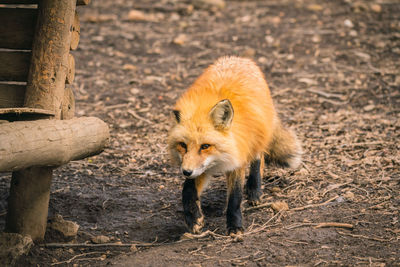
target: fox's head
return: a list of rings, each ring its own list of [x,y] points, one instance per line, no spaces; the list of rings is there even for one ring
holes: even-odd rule
[[[187,178],[195,178],[204,173],[211,175],[225,172],[231,170],[236,169],[238,164],[236,160],[236,146],[229,130],[233,121],[234,111],[230,101],[227,99],[220,101],[207,110],[196,109],[195,111],[182,107],[182,110],[177,109],[173,111],[173,116],[175,121],[175,125],[171,130],[169,140],[169,147],[172,158],[176,163],[180,164],[183,175]]]

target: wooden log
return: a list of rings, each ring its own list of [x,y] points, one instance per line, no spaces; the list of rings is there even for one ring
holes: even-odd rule
[[[30,235],[33,240],[41,240],[45,231],[48,212],[48,205],[49,201],[52,172],[52,167],[42,168],[33,167],[28,169],[23,170],[12,173],[10,192],[10,196],[8,202],[8,208],[5,231],[8,232],[16,232],[25,235]],[[35,177],[40,177],[40,184],[37,178]]]
[[[75,76],[75,62],[74,58],[70,53],[68,56],[68,69],[66,77],[66,83],[68,84],[72,84]]]
[[[73,24],[71,28],[71,38],[70,49],[72,50],[76,50],[78,46],[80,38],[80,23],[79,16],[77,12],[75,12],[74,20]]]
[[[67,163],[72,160],[77,160],[100,153],[104,148],[109,137],[109,129],[106,123],[99,119],[94,117],[81,117],[68,120],[46,120],[26,121],[10,122],[0,124],[0,158],[0,172],[7,171],[14,171],[35,166],[59,166]]]
[[[23,8],[0,8],[0,48],[5,48],[12,49],[31,50],[37,16],[37,9]]]
[[[38,4],[39,0],[2,0],[1,3],[2,4]],[[76,5],[87,5],[92,1],[90,0],[77,0],[76,3]]]
[[[26,85],[12,84],[0,84],[0,108],[5,108],[22,107],[24,102],[24,97],[25,93]]]
[[[62,106],[62,110],[61,119],[64,120],[72,119],[74,117],[75,113],[75,100],[73,92],[71,87],[66,87],[63,101]]]
[[[31,54],[30,52],[22,51],[0,51],[0,81],[21,81],[26,82],[27,80],[29,70]]]
[[[33,42],[32,51],[32,55],[24,104],[26,107],[47,109],[55,111],[56,119],[61,117],[62,100],[64,96],[65,81],[68,69],[68,58],[70,47],[70,38],[71,40],[70,28],[73,23],[75,13],[76,1],[72,0],[41,0],[39,6],[35,37]]]

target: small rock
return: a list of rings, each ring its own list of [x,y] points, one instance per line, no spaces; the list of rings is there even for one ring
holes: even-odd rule
[[[33,242],[30,236],[25,236],[20,234],[14,233],[0,233],[0,261],[2,266],[14,266],[19,257],[28,253],[33,244]]]
[[[313,41],[311,42],[317,43],[321,42],[321,38],[320,35],[314,35],[311,40]]]
[[[364,111],[373,111],[371,110],[375,109],[375,105],[373,104],[369,104],[371,105],[364,106],[363,110],[364,108]]]
[[[357,37],[358,35],[357,31],[353,30],[352,29],[349,33],[349,35],[353,37]]]
[[[110,238],[106,236],[102,235],[98,235],[100,236],[95,236],[91,238],[91,241],[95,244],[101,244],[108,243],[110,240]]]
[[[179,45],[183,45],[187,42],[188,38],[186,34],[179,34],[178,36],[174,38],[173,43]]]
[[[380,13],[382,11],[382,7],[378,4],[372,4],[370,7],[373,12]]]
[[[242,52],[242,56],[245,57],[249,57],[251,58],[255,56],[256,52],[256,50],[252,48],[248,48]]]
[[[344,194],[344,198],[350,201],[354,201],[355,197],[353,192],[349,191],[348,191]]]
[[[273,203],[272,202],[271,207],[272,209],[277,212],[281,211],[285,211],[289,209],[288,204],[286,202],[282,201],[278,201]]]
[[[349,28],[353,28],[354,26],[353,22],[351,20],[347,19],[343,21],[344,25],[345,26]]]
[[[270,45],[274,42],[274,38],[272,36],[268,35],[266,36],[265,37],[265,41]]]
[[[324,8],[320,5],[316,4],[311,4],[307,6],[307,9],[313,11],[320,11]]]
[[[194,0],[192,2],[195,8],[208,9],[212,10],[217,9],[223,9],[225,6],[225,1],[223,0]]]
[[[268,61],[269,60],[265,57],[259,57],[258,60],[259,63],[262,64],[266,64]]]
[[[46,237],[48,237],[52,239],[59,239],[67,241],[70,241],[76,238],[79,227],[80,226],[76,223],[71,221],[64,220],[62,216],[58,214],[57,215],[50,219],[50,220],[47,226],[46,233]]]
[[[126,20],[131,21],[156,21],[156,17],[152,14],[147,14],[141,11],[137,10],[131,10],[128,14]]]
[[[137,67],[131,64],[127,64],[123,65],[122,69],[125,70],[136,70],[137,68]]]

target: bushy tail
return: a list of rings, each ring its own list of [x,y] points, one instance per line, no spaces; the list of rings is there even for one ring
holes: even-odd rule
[[[273,139],[266,153],[265,158],[265,162],[268,164],[273,163],[281,166],[293,168],[297,168],[301,163],[302,151],[301,144],[294,132],[288,129],[284,128],[280,122],[278,122],[273,135]]]

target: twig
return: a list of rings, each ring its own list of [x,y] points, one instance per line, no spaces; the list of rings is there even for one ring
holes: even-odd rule
[[[270,207],[272,203],[273,202],[267,202],[253,207],[249,207],[243,210],[246,211],[244,212],[260,209],[266,207]]]
[[[357,238],[361,238],[375,241],[382,242],[390,242],[395,238],[385,239],[377,237],[373,237],[361,235],[354,234],[342,232],[340,231],[336,231],[340,234],[343,235]]]
[[[248,235],[260,232],[266,229],[267,228],[269,223],[278,216],[282,214],[282,211],[279,211],[266,222],[259,227],[254,229],[254,230],[247,232],[246,232],[242,235]]]
[[[98,251],[96,252],[91,252],[80,254],[74,256],[68,260],[52,263],[51,266],[68,263],[70,263],[79,257],[81,257],[89,255],[102,253],[104,252],[100,252]],[[81,258],[80,260],[82,260]]]
[[[79,243],[74,243],[76,244],[70,243],[49,243],[41,245],[48,248],[59,248],[80,247],[91,247],[89,248],[98,247],[129,247],[133,246],[140,247],[149,247],[160,246],[168,243],[107,243],[99,244]]]
[[[298,211],[306,209],[311,208],[322,206],[328,204],[333,201],[337,199],[340,196],[336,196],[322,203],[316,204],[310,204],[305,206],[289,209],[289,211]]]
[[[347,228],[352,229],[355,227],[351,224],[345,223],[329,222],[323,222],[316,225],[315,228],[323,228],[330,227]]]
[[[330,222],[324,222],[320,223],[301,223],[295,224],[284,228],[289,230],[292,229],[307,226],[313,226],[316,228],[336,227],[341,228],[347,228],[351,229],[355,227],[351,224],[344,223]]]
[[[344,97],[344,96],[340,94],[329,93],[319,90],[310,88],[306,90],[309,92],[314,93],[323,97],[328,98],[337,98],[343,100],[342,98]]]
[[[209,230],[206,231],[199,234],[194,234],[187,232],[183,234],[180,240],[180,241],[187,240],[198,239],[210,236],[218,238],[230,238],[230,236],[226,236],[217,234]]]
[[[128,110],[127,112],[137,119],[145,122],[149,124],[153,124],[153,122],[151,122],[151,121],[147,119],[142,117],[136,113],[136,112],[132,110]]]

